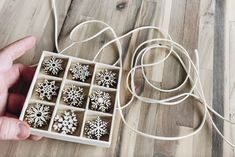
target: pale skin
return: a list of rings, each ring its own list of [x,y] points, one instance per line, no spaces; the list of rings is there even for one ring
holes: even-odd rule
[[[35,37],[30,36],[25,38],[24,38],[13,43],[0,50],[0,140],[22,140],[29,139],[38,140],[42,137],[35,136],[31,136],[30,133],[28,124],[22,121],[18,120],[17,116],[20,112],[25,99],[25,94],[28,92],[15,92],[11,90],[18,85],[24,83],[24,87],[26,90],[28,85],[29,86],[34,74],[34,69],[29,67],[22,64],[14,64],[14,61],[35,46],[36,41]]]

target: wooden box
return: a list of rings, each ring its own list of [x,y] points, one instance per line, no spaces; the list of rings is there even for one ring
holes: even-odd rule
[[[47,124],[41,127],[36,127],[31,125],[31,134],[56,139],[84,144],[108,147],[110,146],[111,142],[116,110],[117,97],[116,96],[119,89],[120,82],[121,76],[121,72],[119,67],[91,61],[69,56],[54,53],[46,51],[44,51],[41,57],[33,79],[27,96],[20,116],[20,120],[26,121],[30,124],[26,119],[27,110],[33,106],[37,104],[42,104],[45,106],[49,106],[50,110],[49,112],[50,116],[50,119]],[[76,131],[73,132],[73,134],[65,134],[55,130],[53,126],[54,126],[55,120],[54,119],[56,115],[60,116],[65,111],[71,111],[76,114],[76,117],[78,121],[78,125],[76,127]],[[111,107],[107,112],[103,112],[91,109],[91,100],[90,96],[95,90],[99,90],[108,93],[111,98]],[[107,122],[107,130],[108,134],[104,135],[99,139],[95,139],[89,138],[85,133],[85,127],[88,121],[94,120],[99,116],[103,121]],[[81,107],[76,107],[68,105],[63,99],[63,91],[71,85],[74,85],[78,87],[82,87],[85,98]],[[36,91],[37,84],[42,82],[46,80],[51,81],[55,81],[55,85],[59,87],[57,90],[57,94],[50,100],[44,99],[40,99],[39,95]],[[107,69],[112,72],[116,74],[116,81],[115,86],[111,87],[106,87],[98,85],[96,80],[96,76],[102,69]],[[43,62],[53,57],[63,60],[63,70],[56,76],[51,75],[47,73],[43,67]],[[91,74],[89,78],[84,82],[73,79],[70,70],[76,63],[83,65],[89,65],[89,70]]]

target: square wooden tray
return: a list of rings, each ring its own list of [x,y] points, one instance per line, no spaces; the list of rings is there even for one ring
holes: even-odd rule
[[[105,147],[109,147],[111,143],[115,117],[116,109],[115,111],[117,100],[116,95],[119,88],[121,78],[121,74],[120,67],[105,64],[69,56],[46,51],[44,51],[41,57],[29,90],[19,119],[25,122],[25,115],[27,108],[34,104],[39,103],[45,105],[51,106],[52,110],[51,113],[51,117],[50,121],[46,127],[41,128],[37,128],[31,127],[31,134],[56,139],[73,142],[91,145],[101,146]],[[73,110],[78,116],[77,117],[79,124],[79,126],[76,131],[73,135],[68,135],[57,132],[53,129],[53,125],[55,116],[60,113],[67,110]],[[63,90],[67,85],[75,85],[80,87],[84,87],[87,98],[85,102],[84,107],[79,108],[77,107],[70,106],[63,102],[62,98]],[[99,140],[87,138],[84,133],[84,128],[87,121],[95,119],[98,116],[108,122],[108,128],[109,134]],[[111,95],[112,106],[110,111],[106,113],[92,110],[90,108],[90,100],[89,96],[93,91],[98,89],[102,91],[107,92]],[[35,88],[38,82],[42,81],[44,79],[51,80],[55,81],[58,86],[60,86],[58,94],[56,98],[51,101],[40,100],[37,94],[35,94]],[[65,69],[58,77],[49,75],[43,70],[42,64],[45,59],[52,57],[53,56],[56,58],[60,58],[64,60],[64,65]],[[75,63],[79,63],[89,65],[91,73],[91,78],[84,82],[80,82],[72,79],[71,75],[69,71],[70,67]],[[108,69],[112,71],[116,74],[117,80],[117,84],[115,88],[111,88],[100,86],[96,83],[95,78],[96,74],[103,69]]]

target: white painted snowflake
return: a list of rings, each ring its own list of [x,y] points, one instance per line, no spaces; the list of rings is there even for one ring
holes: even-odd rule
[[[25,117],[26,117],[25,119],[29,125],[36,128],[41,127],[47,125],[51,117],[50,114],[50,107],[48,106],[37,103],[37,104],[33,106],[26,110],[26,114]]]
[[[36,88],[36,92],[39,94],[39,98],[42,100],[44,100],[46,98],[47,100],[51,100],[52,98],[52,96],[56,96],[57,94],[57,90],[59,87],[55,85],[55,81],[49,81],[45,79],[43,83],[38,83],[38,84]]]
[[[64,103],[65,101],[68,105],[76,107],[82,107],[83,105],[83,101],[85,98],[84,94],[83,93],[83,88],[73,85],[63,90],[64,98],[63,96]]]
[[[70,71],[72,74],[72,79],[78,80],[84,82],[91,76],[91,74],[89,70],[89,65],[84,65],[77,63],[75,66],[70,69]]]
[[[94,120],[92,121],[88,121],[85,126],[85,134],[88,138],[100,140],[101,137],[105,135],[108,135],[108,131],[107,128],[108,122],[103,121],[99,116]]]
[[[110,111],[109,110],[111,106],[111,97],[109,93],[101,91],[102,90],[97,90],[91,94],[90,97],[91,103],[91,107],[89,107],[93,110],[104,112]]]
[[[116,74],[114,73],[110,70],[104,69],[106,70],[103,70],[96,74],[96,81],[98,85],[106,87],[112,87],[116,85]]]
[[[56,75],[55,76],[59,74],[59,72],[63,70],[63,67],[62,66],[63,60],[58,58],[52,57],[48,60],[46,60],[43,62],[44,70],[45,72],[52,75]]]
[[[75,111],[65,111],[60,115],[56,115],[54,119],[54,123],[53,126],[54,130],[58,131],[59,133],[66,134],[73,134],[76,130],[78,126],[78,121],[75,113],[73,112]]]

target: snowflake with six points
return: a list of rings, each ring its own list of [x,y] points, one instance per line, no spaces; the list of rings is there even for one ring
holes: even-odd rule
[[[94,120],[92,121],[88,121],[85,126],[85,134],[88,138],[100,140],[101,137],[105,135],[108,135],[108,131],[107,128],[108,122],[103,121],[99,116]]]
[[[111,97],[109,93],[101,91],[102,90],[98,90],[94,91],[90,96],[91,104],[91,109],[94,110],[104,112],[110,111],[109,110],[111,106]]]
[[[84,82],[91,76],[91,74],[89,70],[89,65],[84,65],[77,63],[76,65],[71,68],[70,67],[70,71],[72,74],[72,79],[78,80]]]
[[[48,106],[41,104],[37,103],[37,104],[33,106],[26,110],[26,114],[25,117],[26,117],[25,119],[29,125],[36,128],[41,127],[47,125],[49,120],[50,120],[51,116],[50,115],[50,106]]]
[[[83,88],[73,85],[63,90],[64,98],[63,96],[64,103],[65,101],[68,105],[76,107],[82,107],[83,105],[83,101],[85,98],[84,94],[83,93]]]
[[[54,130],[55,130],[62,134],[73,134],[76,130],[78,126],[78,122],[76,114],[75,115],[74,111],[65,111],[60,115],[56,115],[54,119],[54,123],[53,126]]]
[[[55,76],[59,74],[59,72],[63,70],[63,69],[62,65],[63,61],[62,59],[54,58],[56,57],[52,57],[48,60],[45,60],[43,63],[44,71],[47,73]]]
[[[103,70],[98,73],[97,73],[96,77],[96,81],[98,85],[106,87],[112,87],[116,85],[116,74],[114,73],[110,70],[104,69],[106,70]]]
[[[38,86],[36,87],[36,91],[39,95],[39,97],[42,101],[43,100],[46,98],[47,100],[51,100],[52,98],[52,96],[56,96],[57,94],[57,92],[56,92],[59,87],[55,85],[55,81],[49,81],[45,79],[43,83],[38,83]]]

